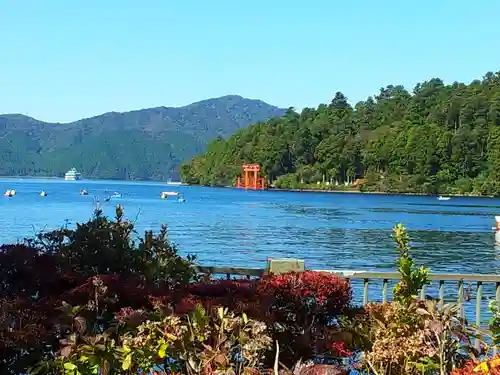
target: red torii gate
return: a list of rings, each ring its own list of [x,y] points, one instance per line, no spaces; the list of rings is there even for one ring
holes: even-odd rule
[[[240,176],[238,176],[236,186],[238,188],[251,189],[256,190],[261,189],[261,190],[265,188],[265,178],[259,176],[260,168],[260,164],[242,164],[243,176],[243,184]]]

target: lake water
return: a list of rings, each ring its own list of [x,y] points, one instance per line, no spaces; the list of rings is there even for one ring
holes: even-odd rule
[[[139,233],[147,229],[159,229],[162,223],[167,223],[171,240],[177,244],[182,254],[195,254],[202,265],[253,267],[264,267],[268,257],[289,257],[305,259],[307,267],[325,269],[394,270],[397,252],[391,234],[395,223],[403,223],[409,231],[413,244],[412,252],[417,261],[430,266],[433,272],[482,273],[498,273],[500,266],[500,237],[492,229],[495,223],[494,216],[500,213],[500,199],[478,198],[453,198],[448,201],[438,201],[435,197],[351,194],[345,193],[299,193],[192,187],[187,186],[177,187],[158,183],[103,181],[84,181],[68,182],[59,180],[15,179],[0,179],[0,190],[17,189],[16,197],[0,199],[0,240],[4,243],[14,242],[41,230],[53,229],[89,219],[95,206],[94,196],[104,198],[116,191],[123,194],[123,198],[113,199],[104,205],[104,212],[112,216],[116,202],[122,204],[127,217],[135,220]],[[160,200],[160,192],[172,190],[182,192],[187,200],[182,204],[175,199]],[[89,190],[89,196],[78,195],[83,187]],[[38,196],[41,189],[49,192],[47,197]]]

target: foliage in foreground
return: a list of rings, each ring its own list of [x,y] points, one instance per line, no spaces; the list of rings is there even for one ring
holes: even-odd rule
[[[457,306],[417,300],[420,289],[429,282],[427,268],[417,266],[411,256],[407,232],[401,224],[394,228],[395,241],[400,253],[396,264],[402,280],[394,288],[395,302],[368,305],[363,308],[352,307],[350,283],[331,274],[311,271],[265,276],[257,280],[221,280],[199,279],[194,272],[191,259],[182,259],[168,240],[165,228],[157,235],[148,232],[142,240],[133,235],[133,225],[124,219],[122,209],[118,206],[115,220],[109,220],[97,212],[93,219],[73,230],[65,229],[41,235],[26,244],[5,246],[0,249],[0,286],[3,297],[0,302],[0,357],[5,373],[20,373],[30,367],[33,374],[91,374],[100,369],[106,375],[156,372],[187,374],[260,374],[274,372],[301,374],[346,374],[354,368],[366,374],[469,374],[487,371],[495,373],[499,361],[482,356],[489,350],[478,351],[470,344],[476,333],[457,313]],[[490,333],[494,344],[498,343],[500,315],[491,304],[493,312]]]
[[[489,72],[480,80],[475,80],[469,84],[457,83],[446,85],[438,77],[417,84],[410,94],[402,85],[390,85],[381,89],[378,94],[352,106],[341,92],[337,92],[330,103],[303,109],[300,114],[290,110],[283,119],[273,119],[239,131],[226,140],[217,139],[212,142],[205,153],[195,157],[181,167],[181,175],[185,181],[196,184],[225,186],[233,184],[243,163],[260,163],[268,182],[282,188],[305,188],[338,189],[335,185],[350,185],[358,178],[364,178],[360,188],[364,191],[435,193],[469,193],[485,195],[500,194],[499,174],[500,167],[500,73]]]
[[[88,302],[89,311],[95,308],[96,303],[94,276],[101,275],[101,289],[106,291],[105,307],[96,318],[100,326],[105,327],[109,322],[109,317],[125,305],[140,307],[148,303],[147,294],[161,293],[168,294],[196,280],[192,256],[185,259],[179,256],[175,247],[168,239],[165,225],[157,235],[149,231],[141,238],[135,233],[133,223],[124,218],[122,208],[117,205],[115,220],[110,220],[103,216],[101,211],[97,210],[93,218],[86,223],[78,224],[75,230],[66,228],[41,234],[23,244],[1,246],[0,251],[0,352],[1,362],[13,373],[24,371],[28,365],[55,351],[61,334],[58,317],[63,300],[77,305]]]

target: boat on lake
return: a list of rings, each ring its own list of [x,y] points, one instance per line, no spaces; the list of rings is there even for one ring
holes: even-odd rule
[[[80,180],[81,178],[81,173],[76,170],[76,168],[72,168],[67,172],[65,173],[64,180],[69,181],[73,181]]]
[[[439,196],[437,199],[441,201],[446,201],[452,199],[449,197]]]
[[[166,184],[170,186],[180,186],[185,185],[184,183],[176,181],[172,181],[170,178],[169,180],[167,180]]]
[[[162,199],[166,199],[170,196],[175,196],[175,197],[179,196],[179,193],[177,192],[169,191],[165,191],[160,194],[160,198]]]

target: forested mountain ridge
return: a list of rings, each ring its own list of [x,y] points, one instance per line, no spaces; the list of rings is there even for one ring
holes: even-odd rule
[[[218,138],[209,145],[206,153],[195,157],[180,168],[183,180],[191,183],[213,185],[233,184],[243,162],[260,163],[269,182],[278,187],[289,188],[349,188],[361,180],[360,189],[367,191],[435,193],[469,193],[485,195],[499,195],[500,188],[500,72],[490,73],[468,84],[456,82],[446,85],[439,77],[417,84],[410,94],[402,85],[390,85],[381,89],[378,94],[352,107],[341,92],[337,92],[329,104],[322,104],[316,109],[306,108],[299,113],[290,110],[283,118],[258,123],[236,133],[226,140]]]
[[[259,100],[248,99],[235,95],[228,95],[223,97],[205,100],[176,108],[160,107],[121,113],[113,112],[65,124],[44,122],[19,114],[0,115],[0,175],[17,176],[61,176],[74,165],[87,178],[140,179],[165,179],[178,177],[178,165],[184,160],[204,151],[208,142],[217,136],[226,137],[232,135],[235,131],[256,122],[284,115],[286,111]]]

